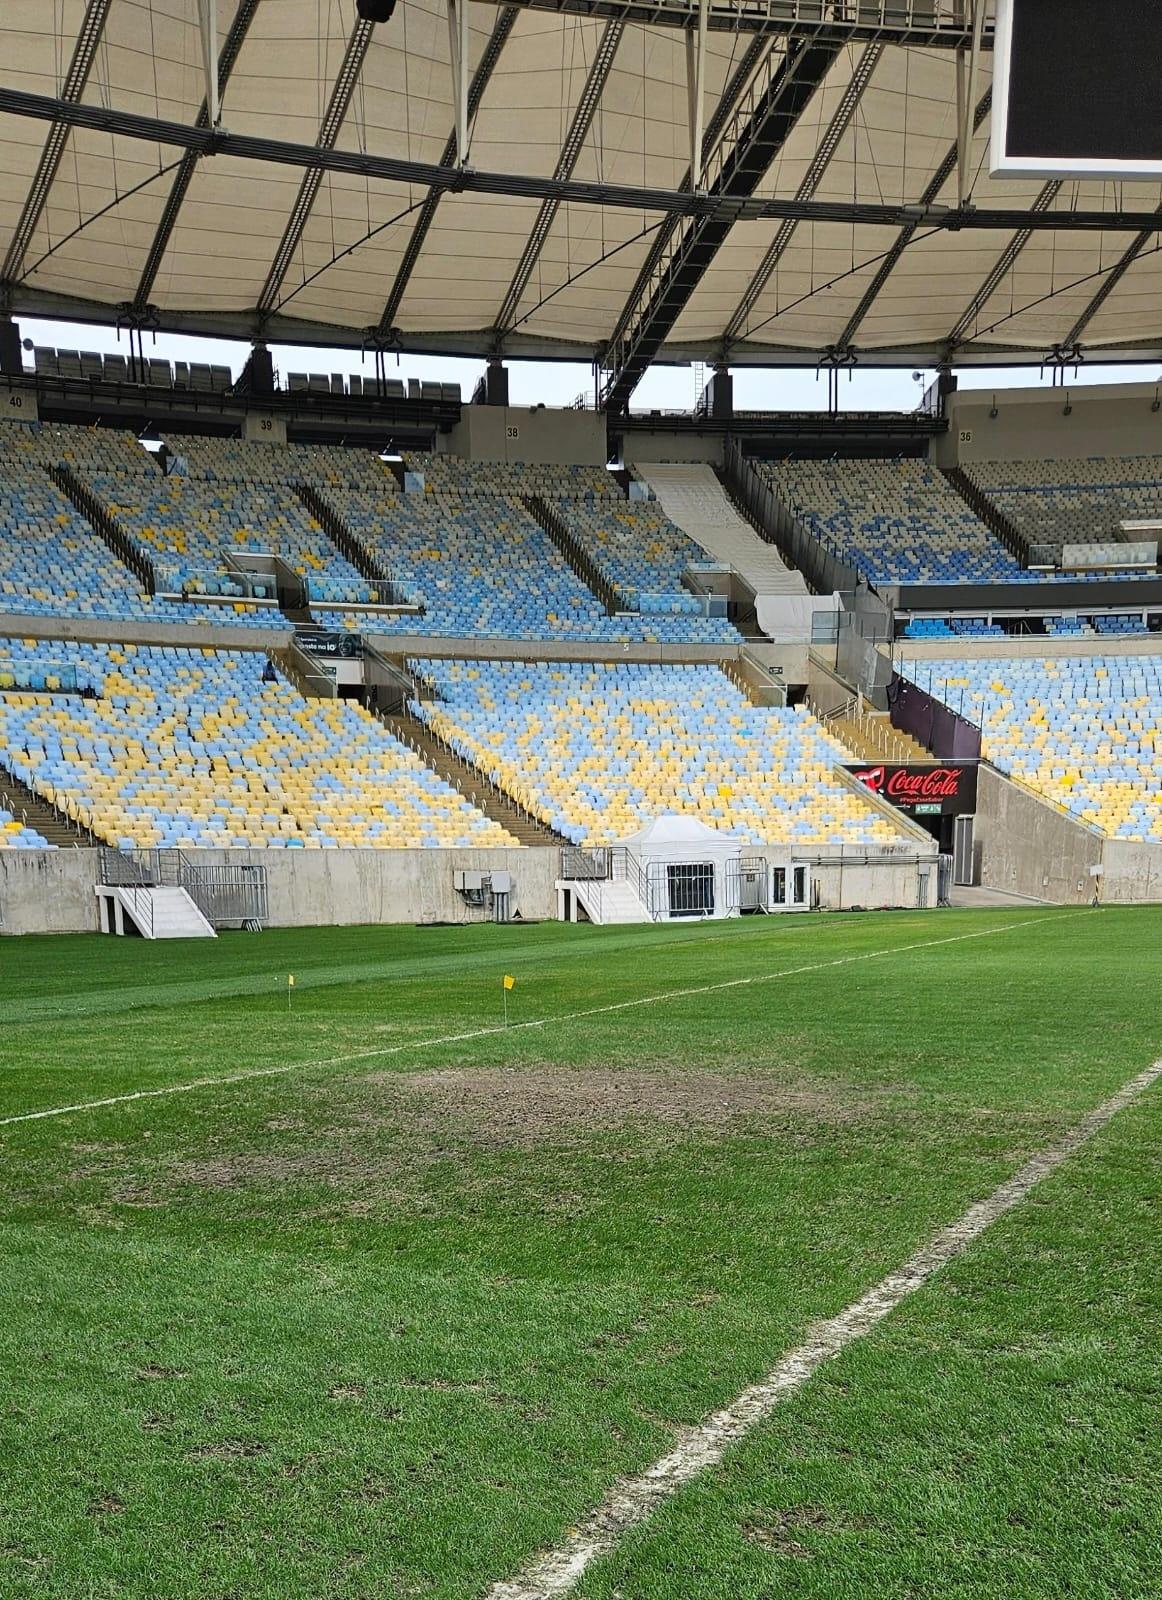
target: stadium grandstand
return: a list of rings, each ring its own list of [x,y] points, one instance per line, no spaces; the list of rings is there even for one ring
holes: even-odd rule
[[[1154,7],[985,0],[5,0],[0,6],[0,902],[4,1268],[15,1293],[0,1364],[12,1395],[0,1458],[0,1598],[81,1599],[761,1600],[777,1593],[884,1600],[1145,1600],[1157,1587],[1156,1298],[1144,1284],[1157,1091],[1162,822],[1162,151],[1156,111],[1162,28]],[[809,412],[778,403],[804,373],[827,401]]]

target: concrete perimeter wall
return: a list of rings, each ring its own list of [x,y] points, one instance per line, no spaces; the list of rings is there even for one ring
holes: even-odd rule
[[[467,905],[453,887],[453,870],[510,871],[514,878],[511,911],[527,921],[555,918],[560,859],[557,847],[501,850],[342,850],[245,852],[198,850],[188,854],[200,864],[261,862],[268,871],[270,927],[481,922],[486,913]],[[99,851],[79,850],[0,852],[0,933],[12,935],[99,931],[95,890],[99,873]],[[931,863],[912,856],[884,859],[851,849],[840,856],[814,858],[808,866],[822,910],[917,906],[919,874],[933,870]]]
[[[1156,845],[1139,842],[1109,839],[1105,841],[1103,856],[1104,874],[1101,883],[1101,897],[1104,903],[1133,904],[1162,902],[1162,844]]]
[[[1101,866],[1104,838],[1099,831],[1082,824],[997,771],[985,762],[978,769],[978,793],[974,839],[980,865],[980,882],[983,887],[1056,903],[1085,904],[1091,900],[1098,886],[1090,868]]]

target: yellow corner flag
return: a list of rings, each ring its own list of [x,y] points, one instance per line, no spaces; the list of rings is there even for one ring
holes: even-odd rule
[[[515,978],[510,975],[505,975],[503,979],[503,986],[506,991],[510,991],[514,989],[515,985]]]
[[[295,978],[293,974],[290,974],[287,979],[288,987],[295,987]]]

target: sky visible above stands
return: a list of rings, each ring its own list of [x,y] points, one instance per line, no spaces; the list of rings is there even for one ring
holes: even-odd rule
[[[738,410],[814,411],[827,409],[827,378],[815,370],[742,368],[734,370],[734,401]],[[585,363],[509,361],[510,402],[517,406],[569,407],[583,391],[593,404],[593,374]],[[925,370],[917,381],[909,370],[870,369],[841,377],[839,398],[841,410],[915,410],[935,373]],[[43,346],[128,355],[128,338],[113,328],[21,318],[21,335]],[[227,365],[236,376],[250,353],[241,342],[159,334],[146,340],[146,356]],[[632,409],[690,410],[697,399],[694,368],[665,366],[650,369],[634,393]],[[374,375],[374,361],[353,351],[271,345],[275,364],[284,381],[289,371]],[[469,400],[485,364],[480,360],[402,354],[397,364],[389,359],[389,377],[459,383],[464,401]],[[1050,387],[1049,369],[1027,368],[967,369],[958,373],[962,389]],[[1068,368],[1067,385],[1160,381],[1153,364]]]

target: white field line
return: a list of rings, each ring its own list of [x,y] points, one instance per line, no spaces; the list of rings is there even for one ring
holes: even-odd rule
[[[786,978],[920,950],[1008,933],[1041,923],[1094,913],[1087,908],[1077,911],[1044,915],[973,932],[858,953],[772,972],[755,974],[696,986],[672,989],[638,998],[569,1012],[546,1018],[493,1025],[447,1035],[399,1043],[311,1061],[285,1063],[218,1076],[207,1076],[176,1084],[2,1117],[0,1127],[60,1117],[139,1101],[188,1093],[207,1087],[226,1086],[259,1079],[340,1066],[485,1038],[579,1020],[737,988],[765,984]]]
[[[834,1318],[813,1326],[805,1343],[786,1354],[764,1380],[744,1390],[727,1406],[696,1426],[683,1430],[672,1450],[639,1474],[620,1478],[597,1508],[554,1549],[538,1556],[514,1579],[497,1583],[485,1600],[553,1600],[568,1595],[593,1561],[611,1552],[626,1533],[646,1520],[682,1487],[723,1460],[727,1450],[768,1417],[778,1404],[795,1396],[823,1364],[875,1329],[890,1313],[1027,1196],[1029,1192],[1162,1077],[1162,1059],[1132,1079],[1054,1145],[1031,1158],[1015,1175],[941,1231],[901,1266]]]

